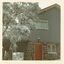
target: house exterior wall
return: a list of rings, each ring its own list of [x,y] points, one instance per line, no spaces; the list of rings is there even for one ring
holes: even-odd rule
[[[37,41],[38,38],[40,38],[42,42],[45,42],[47,40],[48,42],[48,31],[46,30],[36,30],[36,29],[32,31],[31,30],[30,39],[32,42]]]
[[[60,59],[60,8],[59,8],[54,7],[46,11],[42,12],[39,14],[38,14],[40,18],[40,19],[44,20],[48,20],[48,30],[43,30],[39,29],[39,30],[36,29],[31,31],[30,38],[30,40],[34,43],[35,40],[36,42],[37,38],[40,38],[41,40],[45,45],[44,52],[44,59],[42,60],[53,60]],[[56,45],[56,53],[58,54],[48,54],[47,49],[47,45],[50,44],[51,45],[52,44]],[[45,43],[45,42],[46,42],[47,43]]]
[[[60,10],[56,8],[53,8],[45,12],[40,13],[39,16],[42,20],[48,20],[48,27],[49,25],[48,30],[35,29],[31,30],[31,33],[29,39],[31,42],[32,43],[27,44],[27,47],[25,47],[26,45],[26,44],[22,46],[26,48],[28,49],[26,50],[27,49],[24,50],[25,54],[24,58],[25,56],[25,60],[33,60],[34,48],[33,50],[34,46],[33,48],[34,44],[33,46],[34,42],[36,42],[39,37],[42,42],[43,43],[45,44],[45,48],[42,48],[45,49],[46,48],[47,50],[47,45],[51,43],[53,43],[57,46],[56,47],[57,51],[56,50],[57,54],[58,55],[52,54],[48,54],[46,51],[48,50],[44,51],[46,50],[41,51],[45,53],[44,54],[43,56],[44,56],[43,60],[49,60],[47,59],[52,60],[59,59],[60,57],[60,44],[56,44],[56,43],[60,43]],[[45,43],[46,41],[47,43],[46,45]],[[48,43],[49,41],[50,43]]]
[[[53,45],[50,43],[46,44],[45,50],[46,48],[46,50],[44,54],[44,60],[59,60],[60,58],[60,45],[57,43],[52,44],[56,46],[56,48],[55,46],[56,52],[52,52],[54,51],[50,52],[46,51],[48,50],[47,46],[49,45]]]
[[[48,25],[49,27],[48,27],[50,29],[46,30],[46,31],[42,30],[42,34],[43,35],[42,38],[44,38],[44,41],[46,41],[46,42],[58,42],[59,43],[60,42],[60,9],[57,8],[55,7],[48,10],[44,12],[41,12],[39,15],[39,16],[41,19],[48,20]],[[41,33],[40,34],[41,34]],[[43,34],[44,34],[44,35]]]
[[[49,33],[50,37],[49,41],[56,42],[60,42],[60,11],[59,10],[55,8],[56,9],[52,9],[52,11],[48,11],[48,21],[51,21],[49,23],[50,25],[49,29],[50,27],[50,32]]]

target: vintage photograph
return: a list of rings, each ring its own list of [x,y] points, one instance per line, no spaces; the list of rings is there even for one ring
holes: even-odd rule
[[[25,60],[60,60],[60,47],[61,49],[60,44],[61,46],[60,39],[60,6],[57,4],[56,3],[52,5],[45,8],[41,8],[40,5],[40,3],[38,2],[3,2],[3,4],[2,2],[3,6],[2,10],[3,10],[2,16],[3,14],[2,19],[3,26],[2,30],[3,34],[2,32],[2,60],[22,60],[20,61]]]

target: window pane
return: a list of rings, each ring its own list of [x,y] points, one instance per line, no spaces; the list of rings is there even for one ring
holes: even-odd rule
[[[52,45],[52,51],[55,52],[56,52],[56,46],[54,45]]]
[[[51,45],[48,45],[47,47],[47,51],[50,52],[51,52]]]

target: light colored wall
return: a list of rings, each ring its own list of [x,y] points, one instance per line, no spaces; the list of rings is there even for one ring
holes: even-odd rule
[[[48,28],[50,29],[46,30],[33,30],[30,36],[30,39],[33,41],[37,40],[38,37],[40,37],[42,41],[49,42],[60,42],[60,9],[53,7],[55,8],[52,8],[48,10],[45,12],[40,13],[39,16],[41,19],[48,20],[48,23],[49,27]]]

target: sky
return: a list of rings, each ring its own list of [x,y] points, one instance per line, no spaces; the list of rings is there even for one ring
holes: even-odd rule
[[[39,2],[39,7],[42,9],[52,5],[56,3],[60,4],[58,2],[52,1],[47,1],[45,2]]]
[[[42,9],[52,5],[55,4],[54,2],[50,3],[46,2],[48,3],[43,2],[39,2],[39,7]]]

